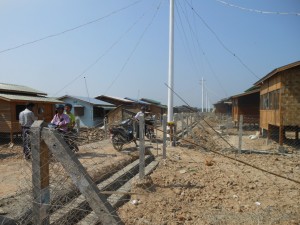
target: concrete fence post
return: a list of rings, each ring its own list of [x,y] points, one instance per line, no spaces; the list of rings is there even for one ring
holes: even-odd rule
[[[41,130],[43,126],[45,126],[44,122],[41,120],[35,121],[31,127],[31,141],[32,163],[32,174],[33,196],[33,204],[32,217],[34,225],[48,225],[50,222],[49,214],[50,200],[49,175],[49,153],[48,148],[44,141],[41,140]]]
[[[173,130],[174,128],[173,141],[173,145],[171,146],[176,146],[177,136],[177,126],[178,118],[178,114],[176,114],[178,113],[174,114],[174,125]]]
[[[227,114],[226,119],[226,135],[230,134],[229,133],[229,123],[230,125],[229,118],[230,118]]]
[[[104,120],[104,128],[105,136],[104,136],[106,140],[107,138],[108,129],[107,122],[107,117],[105,117]]]
[[[145,124],[144,117],[145,116],[141,115],[139,117],[139,178],[142,179],[145,177],[145,145],[144,147],[145,142],[144,138],[145,132]]]
[[[242,140],[243,126],[243,115],[240,115],[239,126],[239,141],[238,148],[239,154],[241,154],[242,146]]]
[[[184,114],[182,113],[180,114],[181,122],[181,134],[183,135],[181,135],[183,140],[184,136]]]
[[[108,201],[106,196],[102,194],[97,186],[91,177],[87,172],[85,168],[74,154],[58,131],[47,128],[43,128],[41,132],[41,137],[53,154],[53,155],[61,164],[72,180],[74,184],[83,195],[90,206],[102,224],[107,224],[116,225],[123,224],[116,211]]]
[[[167,142],[166,144],[167,140],[167,115],[164,114],[163,117],[163,125],[162,123],[163,127],[163,159],[166,159],[166,148]]]
[[[186,115],[186,131],[187,137],[189,134],[189,117],[187,113]]]

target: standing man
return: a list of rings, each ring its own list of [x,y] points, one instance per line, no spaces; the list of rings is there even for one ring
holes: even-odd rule
[[[26,159],[30,159],[30,154],[31,152],[29,135],[31,126],[36,119],[36,118],[33,112],[34,103],[30,102],[26,104],[26,109],[19,113],[19,122],[22,128],[22,132],[23,148],[24,158]]]
[[[141,116],[145,116],[146,112],[146,107],[144,106],[142,106],[140,110],[134,117],[134,118],[136,122],[135,125],[136,123],[135,127],[136,131],[136,137],[138,140],[139,136],[139,117]]]

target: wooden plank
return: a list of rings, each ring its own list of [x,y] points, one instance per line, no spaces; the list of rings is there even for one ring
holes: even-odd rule
[[[122,223],[115,210],[106,199],[105,195],[100,194],[99,190],[92,180],[83,166],[72,151],[65,142],[61,136],[58,132],[54,130],[50,130],[49,128],[44,128],[42,131],[42,137],[51,151],[55,157],[59,161],[70,176],[73,182],[84,196],[91,207],[98,217],[100,221],[104,224],[122,224]]]

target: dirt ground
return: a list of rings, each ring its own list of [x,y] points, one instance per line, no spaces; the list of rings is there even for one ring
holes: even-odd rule
[[[209,129],[204,129],[197,126],[194,130],[194,138],[191,136],[179,141],[177,147],[167,146],[167,159],[161,159],[161,144],[152,150],[153,156],[159,154],[160,163],[152,174],[141,181],[136,181],[133,185],[130,201],[118,209],[118,213],[125,224],[160,224],[164,225],[189,224],[300,224],[300,155],[298,151],[291,154],[273,154],[278,152],[271,143],[267,149],[271,154],[237,154],[228,150],[228,144]],[[14,148],[1,148],[0,156],[0,213],[9,217],[13,214],[11,207],[19,195],[20,181],[25,180],[30,183],[30,167],[26,161],[14,154],[14,151],[22,151],[15,146]],[[118,165],[126,164],[138,156],[136,149],[128,145],[128,151],[120,152],[114,151],[109,142],[105,144],[96,142],[82,147],[78,154],[79,158],[93,176],[99,176],[100,167],[105,165],[105,173],[113,169]],[[245,149],[255,149],[264,144],[264,140],[258,139],[254,141],[247,141]],[[230,143],[236,146],[236,138],[229,135],[225,139]]]
[[[184,224],[287,224],[300,224],[300,168],[299,153],[281,155],[273,154],[278,150],[271,148],[276,146],[271,143],[263,149],[271,152],[271,154],[237,154],[222,149],[228,148],[227,144],[210,130],[194,129],[196,140],[189,136],[186,142],[182,140],[178,148],[168,147],[167,154],[167,159],[161,161],[158,167],[146,180],[143,186],[138,181],[131,192],[135,193],[128,202],[117,211],[125,224],[163,224],[167,225]],[[265,140],[261,139],[251,140],[245,137],[244,148],[254,150],[265,144]],[[233,145],[236,141],[234,137],[228,136],[224,138]],[[200,144],[194,148],[190,146],[191,142],[197,142]],[[210,151],[217,151],[218,155]],[[265,170],[261,172],[258,168]]]

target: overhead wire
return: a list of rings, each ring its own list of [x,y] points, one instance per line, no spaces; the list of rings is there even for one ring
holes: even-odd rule
[[[132,57],[140,43],[148,29],[149,29],[158,13],[159,10],[162,2],[164,0],[161,0],[158,6],[157,5],[156,11],[149,23],[145,28],[139,38],[133,49],[130,53],[128,57],[126,59],[123,65],[118,73],[115,78],[108,87],[104,93],[104,94],[108,94],[107,93],[117,80],[120,76],[122,72],[123,72],[129,61]]]
[[[59,36],[72,31],[85,27],[92,24],[100,21],[111,16],[129,8],[144,0],[138,0],[126,6],[119,9],[113,11],[109,13],[108,14],[93,20],[87,22],[82,24],[65,30],[57,33],[51,34],[41,38],[39,38],[35,40],[20,44],[21,45],[16,45],[16,46],[1,50],[0,49],[0,54],[13,50],[29,45],[45,40],[51,38]]]
[[[85,76],[84,78],[86,91],[89,103],[91,105],[90,97],[88,88],[86,78]],[[93,113],[90,114],[91,118],[91,121],[95,121],[93,119]]]
[[[225,89],[219,79],[212,67],[210,62],[206,54],[201,45],[197,34],[194,30],[189,20],[188,16],[184,13],[183,8],[182,10],[185,16],[186,20],[187,21],[190,32],[195,39],[198,47],[200,50],[203,56],[209,67],[209,68],[214,76],[218,84],[221,88],[225,95],[228,96],[228,95]],[[195,49],[197,49],[194,43],[193,41],[194,50]],[[180,7],[182,8],[181,4]]]
[[[190,7],[191,9],[197,16],[207,28],[214,36],[219,43],[224,49],[238,60],[242,66],[252,74],[255,78],[260,79],[250,68],[250,67],[246,65],[240,57],[236,55],[233,51],[228,48],[225,44],[219,37],[216,33],[207,23],[194,8],[187,0],[185,0]]]
[[[220,0],[215,0],[218,2],[230,7],[233,7],[241,10],[257,13],[264,14],[268,14],[283,15],[287,15],[300,16],[300,13],[296,12],[278,12],[270,11],[266,11],[255,9],[248,8],[236,5]]]
[[[69,86],[77,80],[92,68],[106,55],[125,37],[142,19],[146,14],[146,12],[144,12],[125,32],[121,35],[120,35],[118,39],[114,42],[98,57],[89,65],[84,69],[82,73],[81,73],[69,82],[56,92],[55,93],[53,96],[55,96],[63,90]]]
[[[201,74],[199,68],[198,68],[194,58],[190,47],[188,43],[189,43],[188,40],[185,29],[183,25],[183,21],[182,21],[180,13],[178,9],[179,8],[176,0],[175,3],[175,7],[178,17],[180,26],[182,30],[182,34],[184,38],[183,41],[183,42],[186,47],[183,49],[186,49],[189,54],[187,55],[190,55],[191,60],[194,67],[199,74]],[[175,24],[178,26],[177,22],[175,20]],[[180,32],[179,26],[178,29]],[[193,43],[194,45],[194,42]]]

